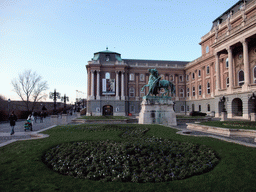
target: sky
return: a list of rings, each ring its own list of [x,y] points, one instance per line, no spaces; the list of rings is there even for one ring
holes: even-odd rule
[[[88,61],[92,58],[94,53],[108,49],[120,53],[123,59],[141,59],[187,61],[192,61],[201,56],[201,48],[199,44],[201,37],[210,31],[213,21],[239,0],[181,0],[177,1],[171,0],[129,0],[125,1],[109,0],[0,0],[0,95],[13,100],[21,100],[13,90],[11,82],[27,69],[41,76],[43,80],[48,82],[49,88],[46,93],[53,92],[55,88],[63,97],[65,93],[69,98],[69,103],[74,103],[77,96],[87,98],[87,75],[86,66]],[[51,101],[48,97],[45,101]]]

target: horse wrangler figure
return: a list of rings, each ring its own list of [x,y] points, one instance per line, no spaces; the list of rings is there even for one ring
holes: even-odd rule
[[[142,91],[143,91],[145,87],[149,87],[149,90],[146,96],[153,95],[155,95],[156,96],[159,92],[161,88],[164,88],[165,92],[160,96],[162,96],[166,94],[169,98],[169,86],[171,89],[171,93],[174,94],[175,94],[175,87],[172,82],[171,82],[167,80],[160,80],[161,78],[161,76],[159,76],[158,71],[155,69],[148,69],[149,73],[150,71],[150,75],[149,79],[148,84],[144,85],[141,90]]]

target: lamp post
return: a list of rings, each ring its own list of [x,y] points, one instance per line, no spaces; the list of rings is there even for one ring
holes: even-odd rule
[[[220,98],[220,100],[223,104],[223,108],[222,112],[226,112],[225,103],[226,99],[224,95],[223,97]]]
[[[251,97],[252,100],[254,100],[254,113],[256,113],[256,108],[255,104],[256,100],[256,95],[253,93]]]
[[[56,115],[57,115],[56,107],[56,103],[57,99],[60,99],[60,93],[55,91],[57,90],[55,89],[54,88],[54,92],[50,92],[49,94],[49,98],[54,100],[54,109],[53,114]]]
[[[8,120],[10,116],[10,103],[11,101],[9,97],[8,102]]]
[[[64,109],[63,113],[66,114],[66,101],[69,101],[69,97],[66,96],[66,94],[64,94],[64,97],[61,97],[61,101],[64,101]]]

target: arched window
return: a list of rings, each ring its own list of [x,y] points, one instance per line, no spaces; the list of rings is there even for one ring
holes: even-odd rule
[[[170,77],[170,81],[174,81],[173,75],[170,75],[169,79]]]
[[[206,68],[206,73],[209,74],[210,72],[210,67],[208,65]]]
[[[186,80],[189,81],[189,75],[187,73],[186,78]]]
[[[135,96],[135,92],[134,87],[130,87],[129,90],[129,95],[130,97],[134,97]]]
[[[195,79],[195,75],[196,74],[192,73],[192,79]]]
[[[244,71],[242,70],[241,69],[238,73],[238,85],[241,86],[244,84]]]
[[[198,77],[201,77],[201,70],[198,70]]]
[[[201,95],[201,85],[199,85],[198,88],[198,94]]]
[[[180,90],[180,97],[184,97],[184,89],[182,87]]]
[[[192,92],[192,96],[195,96],[195,87],[193,85]]]
[[[226,87],[229,87],[229,77],[227,77],[226,80]]]
[[[132,72],[130,75],[130,81],[134,81],[134,74]]]
[[[207,110],[209,113],[210,109],[210,104],[207,104]]]
[[[145,77],[144,74],[140,74],[140,81],[144,81],[145,78],[143,77]]]
[[[206,53],[210,52],[209,51],[209,46],[206,46]]]
[[[207,86],[207,93],[210,94],[210,83],[208,81]]]
[[[254,80],[253,80],[255,84],[256,82],[256,65],[254,68]]]
[[[110,79],[110,74],[111,73],[107,72],[105,74],[105,79]]]
[[[230,67],[229,66],[228,57],[226,60],[226,68]]]
[[[180,75],[179,78],[179,82],[183,82],[183,75]]]
[[[189,97],[189,91],[190,91],[188,87],[187,89],[187,97]]]

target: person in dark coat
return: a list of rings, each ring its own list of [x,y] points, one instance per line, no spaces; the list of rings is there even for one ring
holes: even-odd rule
[[[14,127],[16,123],[17,119],[17,117],[14,113],[14,111],[13,111],[9,118],[10,122],[10,125],[12,128],[10,135],[13,135],[14,133]]]

